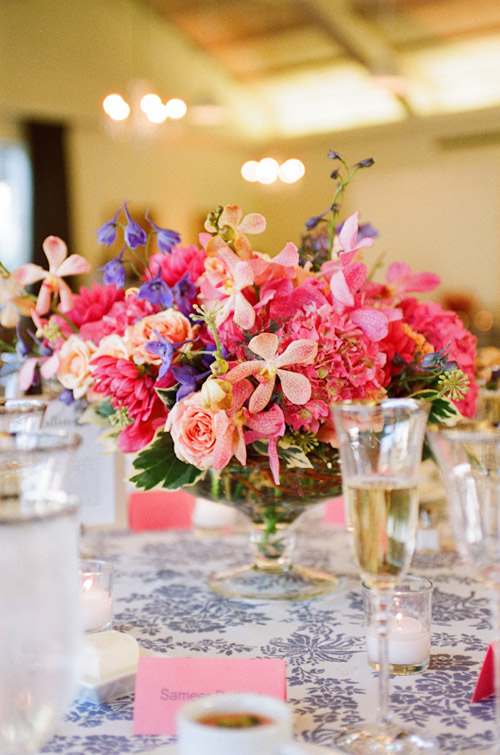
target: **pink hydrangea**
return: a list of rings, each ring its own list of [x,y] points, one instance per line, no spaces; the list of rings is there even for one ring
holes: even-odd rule
[[[470,379],[470,386],[464,399],[456,403],[459,410],[466,417],[474,416],[478,390],[475,380],[475,368],[477,339],[466,329],[458,316],[455,312],[443,309],[439,303],[426,301],[421,302],[414,298],[406,298],[401,304],[405,320],[414,330],[423,335],[430,344],[438,351],[444,349],[449,355],[450,360],[454,360],[462,370]]]
[[[383,396],[385,354],[380,351],[378,344],[368,339],[361,329],[352,323],[348,315],[336,313],[330,305],[325,305],[316,310],[312,308],[308,311],[299,311],[281,327],[278,333],[282,350],[297,339],[308,338],[318,343],[318,352],[312,364],[298,364],[288,369],[302,373],[309,379],[312,389],[311,399],[303,408],[284,401],[283,408],[286,422],[296,430],[300,429],[317,433],[320,426],[329,416],[329,407],[332,402],[345,400],[378,397]]]

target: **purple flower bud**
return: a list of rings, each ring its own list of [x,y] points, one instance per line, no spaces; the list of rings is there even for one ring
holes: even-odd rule
[[[322,221],[324,217],[330,210],[330,208],[328,208],[317,216],[312,217],[307,220],[304,227],[308,230],[312,230]]]
[[[105,285],[110,285],[114,284],[118,288],[122,288],[125,283],[125,268],[122,259],[124,253],[125,247],[121,251],[118,256],[99,269],[99,270],[104,272],[103,278]]]
[[[30,350],[28,346],[25,342],[22,337],[20,328],[18,323],[16,327],[17,338],[16,347],[16,352],[19,358],[22,360],[26,359],[29,356]]]
[[[362,168],[371,167],[374,163],[374,162],[373,158],[367,158],[356,163],[354,167],[358,167]]]
[[[97,230],[97,237],[98,243],[108,246],[112,245],[116,239],[117,235],[117,219],[123,207],[120,207],[111,220],[107,222]]]
[[[125,228],[124,235],[125,241],[130,249],[135,249],[139,246],[145,246],[147,239],[147,235],[143,228],[135,221],[131,218],[127,208],[127,203],[123,204],[127,220],[127,224]]]
[[[159,305],[165,308],[171,307],[173,302],[173,293],[165,281],[161,277],[161,271],[159,271],[157,276],[148,281],[144,282],[141,286],[137,295],[139,299],[146,299],[153,305]]]
[[[71,405],[73,403],[74,399],[74,398],[72,390],[68,389],[64,389],[58,396],[58,400],[67,405]]]
[[[148,210],[145,215],[146,219],[154,230],[159,251],[163,254],[170,253],[175,245],[179,244],[181,240],[180,234],[176,231],[160,227],[151,221],[148,215]]]
[[[341,154],[337,152],[330,150],[329,150],[328,154],[328,158],[333,159],[342,159]]]

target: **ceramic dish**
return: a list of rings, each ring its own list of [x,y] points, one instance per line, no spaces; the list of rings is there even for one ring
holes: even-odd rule
[[[78,699],[96,704],[108,703],[122,697],[133,693],[135,689],[136,669],[127,673],[106,679],[99,682],[92,682],[83,678],[79,682]],[[139,648],[139,657],[150,657],[154,654],[142,648]]]

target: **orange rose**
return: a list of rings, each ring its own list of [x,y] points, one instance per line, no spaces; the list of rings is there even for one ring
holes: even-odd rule
[[[73,395],[77,399],[82,397],[90,386],[93,379],[89,364],[97,347],[90,341],[85,341],[76,335],[71,335],[64,343],[59,353],[59,364],[57,372],[57,376],[59,380],[64,387],[73,391]]]
[[[152,355],[145,347],[147,341],[158,340],[155,331],[172,344],[181,343],[194,337],[196,330],[185,315],[173,309],[168,309],[159,313],[147,316],[127,328],[124,339],[127,347],[136,364],[159,364],[161,359]]]

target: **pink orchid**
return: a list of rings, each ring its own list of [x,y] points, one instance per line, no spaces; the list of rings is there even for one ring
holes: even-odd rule
[[[233,313],[233,320],[235,324],[244,329],[251,329],[255,322],[255,310],[242,291],[253,284],[254,278],[252,269],[248,261],[242,260],[226,246],[219,250],[219,256],[225,264],[229,274],[226,280],[219,288],[227,297],[223,301],[222,308],[216,319],[216,324],[220,325]]]
[[[245,235],[246,233],[255,234],[263,232],[266,227],[266,221],[264,217],[257,213],[251,213],[243,217],[243,213],[240,207],[236,205],[226,205],[218,219],[218,227],[223,235],[229,228],[231,239],[225,241],[223,237],[217,235],[208,240],[205,247],[207,254],[216,254],[221,248],[230,244],[238,256],[242,259],[251,259],[253,256],[253,251],[250,243]],[[205,229],[211,233],[217,232],[217,229],[208,218],[205,224]]]
[[[317,344],[309,339],[299,339],[289,344],[282,354],[277,355],[279,340],[278,335],[271,333],[262,333],[251,339],[247,347],[261,358],[240,363],[229,371],[223,378],[234,384],[251,375],[255,375],[260,384],[250,398],[249,407],[251,414],[256,414],[262,411],[267,405],[273,392],[277,375],[280,379],[281,388],[286,398],[294,404],[301,405],[307,403],[311,395],[311,386],[308,378],[302,374],[281,369],[286,366],[305,363],[310,364],[314,359],[318,350]]]
[[[374,243],[374,238],[365,237],[358,240],[359,213],[357,211],[344,222],[340,232],[336,240],[336,244],[342,251],[339,252],[339,257],[343,265],[350,263],[358,250],[364,247],[371,247]]]
[[[44,379],[49,380],[55,376],[57,372],[59,364],[59,356],[58,352],[54,352],[50,357],[32,357],[27,359],[20,368],[18,381],[19,389],[23,392],[27,391],[31,386],[35,377],[35,372],[38,365],[40,366],[40,373]]]
[[[245,433],[245,443],[249,444],[255,441],[264,438],[269,440],[268,449],[269,463],[273,478],[276,485],[280,485],[279,474],[279,459],[277,449],[277,444],[278,438],[283,436],[286,428],[284,414],[281,408],[275,404],[269,411],[252,415],[247,419],[246,423],[250,430]]]
[[[25,286],[41,280],[42,282],[35,310],[42,315],[47,313],[50,309],[52,297],[55,293],[59,293],[60,299],[60,311],[65,312],[72,308],[73,297],[70,287],[63,281],[62,276],[83,274],[89,271],[90,265],[81,255],[73,254],[67,257],[67,247],[63,240],[55,236],[48,236],[43,243],[43,249],[49,263],[49,271],[44,270],[41,266],[31,263],[24,264],[15,271],[15,275],[20,284]]]
[[[434,289],[441,283],[440,279],[436,274],[428,272],[413,274],[409,265],[401,262],[394,262],[388,266],[386,277],[388,282],[397,295],[401,296],[410,292],[426,292]]]
[[[213,461],[215,471],[219,470],[226,466],[234,455],[242,465],[246,465],[246,446],[243,429],[246,419],[245,412],[242,408],[244,403],[251,393],[253,388],[249,380],[243,380],[234,386],[233,393],[233,403],[231,409],[218,411],[214,416],[213,422],[214,426],[215,441]]]

